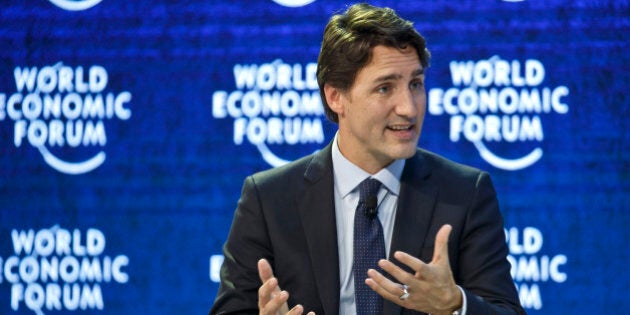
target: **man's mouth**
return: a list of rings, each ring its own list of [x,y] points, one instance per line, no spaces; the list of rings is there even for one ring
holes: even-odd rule
[[[389,129],[393,131],[407,131],[412,129],[414,125],[412,124],[410,125],[393,125],[387,126],[387,129]]]

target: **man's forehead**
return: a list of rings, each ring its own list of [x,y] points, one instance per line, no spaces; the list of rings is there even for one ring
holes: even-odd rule
[[[413,47],[408,47],[404,49],[382,46],[373,47],[371,60],[359,71],[359,75],[363,73],[370,76],[370,77],[379,78],[383,76],[393,76],[392,79],[396,77],[418,76],[424,74],[424,68],[421,63],[418,55]]]

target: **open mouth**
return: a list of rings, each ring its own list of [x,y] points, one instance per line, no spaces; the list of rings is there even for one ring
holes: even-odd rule
[[[414,125],[394,125],[392,126],[387,126],[387,129],[394,131],[407,131],[412,130]]]
[[[385,130],[389,130],[393,136],[397,139],[406,141],[413,140],[416,138],[417,132],[416,134],[415,124],[399,124],[395,125],[388,125]]]

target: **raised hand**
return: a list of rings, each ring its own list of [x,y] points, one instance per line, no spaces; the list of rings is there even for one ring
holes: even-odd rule
[[[436,235],[434,257],[430,263],[426,263],[406,253],[398,251],[394,253],[394,258],[412,269],[414,273],[409,273],[387,260],[380,260],[379,265],[383,270],[393,276],[399,283],[393,282],[375,270],[369,269],[368,274],[369,278],[365,280],[366,284],[386,299],[406,308],[433,314],[448,314],[461,307],[463,298],[461,292],[454,281],[450,266],[448,252],[448,240],[452,227],[448,225],[443,225]]]
[[[258,271],[262,284],[258,291],[258,300],[259,314],[264,315],[301,315],[305,311],[301,305],[297,305],[289,311],[287,301],[289,297],[289,292],[281,290],[278,284],[278,280],[274,277],[272,268],[266,259],[260,259],[258,262]],[[310,315],[315,315],[314,311],[307,314]]]

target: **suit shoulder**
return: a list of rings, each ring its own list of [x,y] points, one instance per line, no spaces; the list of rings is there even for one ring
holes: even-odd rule
[[[441,196],[449,199],[449,202],[453,200],[470,200],[480,194],[488,196],[496,196],[496,192],[491,178],[489,174],[483,170],[456,162],[432,152],[424,150],[420,152],[420,163],[424,165],[427,182],[438,187],[441,192]]]
[[[438,176],[452,180],[476,180],[483,175],[488,175],[486,172],[477,168],[454,161],[438,154],[424,149],[418,149],[418,154],[421,159],[421,163],[426,163],[426,165],[430,170],[434,176]]]
[[[312,154],[281,166],[261,171],[249,176],[255,183],[258,187],[272,185],[276,187],[282,183],[287,183],[296,182],[294,181],[303,179],[305,173],[311,163],[314,155]]]

